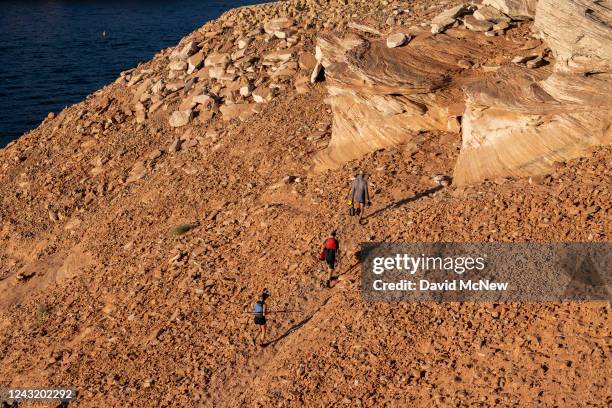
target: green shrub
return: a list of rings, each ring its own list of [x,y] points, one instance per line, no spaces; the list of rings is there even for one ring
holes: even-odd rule
[[[172,235],[177,236],[183,235],[184,234],[188,232],[195,227],[191,224],[180,224],[172,228]]]

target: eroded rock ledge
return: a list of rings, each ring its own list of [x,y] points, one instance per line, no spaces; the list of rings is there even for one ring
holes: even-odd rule
[[[325,69],[330,104],[334,112],[333,135],[329,147],[315,159],[315,169],[324,170],[377,149],[407,142],[422,130],[461,132],[462,146],[454,176],[456,184],[465,184],[502,176],[524,176],[548,172],[555,161],[563,161],[586,154],[591,147],[611,143],[611,91],[610,64],[612,51],[611,8],[602,3],[584,0],[552,1],[496,1],[485,1],[482,6],[459,6],[433,20],[431,32],[415,26],[405,31],[409,40],[406,45],[390,48],[384,38],[371,33],[349,34],[343,38],[329,37],[319,38],[316,57]],[[531,30],[533,39],[519,33],[532,23],[518,22],[535,16]]]

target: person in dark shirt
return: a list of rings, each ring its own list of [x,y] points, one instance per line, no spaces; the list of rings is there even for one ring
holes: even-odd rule
[[[260,326],[260,333],[256,334],[254,341],[255,343],[259,334],[261,336],[260,341],[260,345],[264,345],[266,334],[266,308],[265,301],[270,295],[268,290],[264,289],[259,300],[255,303],[254,308],[254,321],[256,325]]]

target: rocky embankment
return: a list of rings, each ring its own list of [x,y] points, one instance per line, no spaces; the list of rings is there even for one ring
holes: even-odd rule
[[[567,241],[576,242],[609,241],[611,229],[609,114],[603,93],[609,85],[609,20],[601,2],[565,1],[553,10],[549,1],[486,0],[481,4],[347,0],[343,1],[291,1],[234,9],[189,35],[174,48],[162,51],[152,60],[120,75],[116,82],[54,116],[0,152],[0,384],[15,386],[71,386],[80,390],[80,407],[121,406],[511,406],[537,404],[547,406],[605,406],[609,402],[609,303],[517,304],[366,304],[360,298],[357,244],[366,241]],[[346,194],[351,177],[358,167],[370,173],[373,206],[363,226],[346,216]],[[337,228],[343,251],[336,287],[327,290],[319,285],[325,274],[317,257],[319,244],[331,228]],[[248,311],[263,287],[271,289],[270,308],[292,313],[270,315],[270,345],[263,349],[253,346],[254,329]],[[516,164],[535,156],[546,166],[525,167],[531,176],[516,170]],[[572,22],[581,39],[573,46],[563,27]],[[434,180],[453,175],[464,183],[441,187]],[[550,19],[564,23],[552,30]]]

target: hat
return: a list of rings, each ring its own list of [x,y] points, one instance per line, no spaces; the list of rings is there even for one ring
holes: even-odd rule
[[[261,298],[264,299],[264,300],[270,296],[270,294],[267,288],[264,288],[264,289],[261,295]]]

